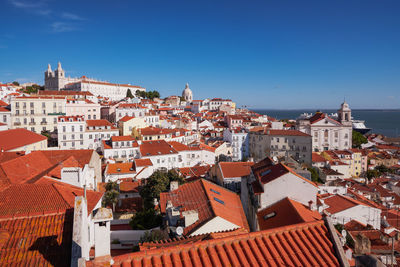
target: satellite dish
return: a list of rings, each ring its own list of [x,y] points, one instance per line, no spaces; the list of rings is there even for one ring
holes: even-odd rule
[[[180,236],[183,234],[183,227],[180,226],[176,228],[176,234]]]
[[[346,238],[347,234],[346,230],[343,229],[341,233],[344,238]]]
[[[278,161],[278,158],[275,156],[273,156],[273,160],[276,161]]]

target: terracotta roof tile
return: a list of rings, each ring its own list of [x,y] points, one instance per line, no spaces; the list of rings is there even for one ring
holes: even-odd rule
[[[162,212],[166,213],[166,203],[170,200],[175,207],[181,206],[183,210],[197,210],[199,216],[199,220],[184,229],[184,234],[188,234],[198,228],[202,224],[217,216],[218,216],[236,225],[240,228],[249,229],[239,196],[237,194],[215,184],[203,179],[198,180],[181,185],[177,190],[160,194],[160,207]],[[194,198],[197,201],[193,201]]]
[[[264,230],[284,226],[306,222],[311,222],[321,220],[321,215],[316,211],[312,211],[305,206],[298,202],[290,199],[286,198],[264,209],[257,212],[257,217],[260,229],[260,230]]]
[[[251,166],[253,166],[255,162],[222,162],[218,163],[220,168],[222,172],[223,178],[228,178],[241,177],[250,175],[251,171]]]
[[[0,148],[6,151],[18,148],[22,148],[23,146],[39,142],[47,139],[48,138],[44,136],[30,131],[22,128],[18,129],[13,129],[2,131],[0,131]]]
[[[177,154],[177,151],[173,148],[164,140],[158,140],[156,141],[143,141],[141,145],[140,146],[140,150],[142,157],[151,156],[163,155],[170,154]]]
[[[108,164],[107,173],[108,174],[135,174],[136,172],[135,164],[131,162],[126,162],[128,163],[120,163]]]
[[[70,266],[72,237],[72,232],[73,216],[72,212],[38,216],[37,217],[19,218],[0,220],[0,231],[7,232],[6,236],[1,237],[3,244],[0,248],[0,266]]]
[[[339,266],[339,262],[334,252],[334,247],[327,229],[322,221],[299,224],[280,228],[210,240],[205,240],[193,243],[185,244],[180,244],[174,247],[170,247],[146,250],[141,252],[131,253],[114,257],[114,266],[179,266],[256,266],[260,265],[265,266]],[[87,262],[87,267],[94,266],[92,262]]]
[[[150,159],[136,159],[134,160],[136,168],[141,167],[149,166],[153,166],[153,165]]]
[[[333,214],[350,208],[354,207],[358,205],[367,206],[367,205],[357,200],[341,195],[334,195],[327,198],[323,199],[325,204],[329,206],[329,208],[325,209],[325,210],[331,214]]]

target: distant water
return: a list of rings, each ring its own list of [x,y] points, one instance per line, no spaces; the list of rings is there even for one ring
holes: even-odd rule
[[[395,137],[400,136],[400,110],[357,110],[353,109],[352,114],[353,118],[357,120],[364,120],[366,127],[373,129],[368,133],[379,133],[391,137]],[[279,119],[296,119],[300,114],[305,113],[315,113],[316,110],[308,110],[304,109],[296,110],[278,110],[258,109],[252,110],[260,114],[267,115]],[[336,110],[321,110],[321,111],[329,114],[338,112]]]

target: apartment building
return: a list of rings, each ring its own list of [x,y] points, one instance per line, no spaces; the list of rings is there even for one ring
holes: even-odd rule
[[[26,96],[22,97],[16,97],[11,99],[10,103],[12,112],[11,113],[11,129],[19,128],[23,128],[40,134],[43,131],[53,131],[57,129],[58,117],[66,115],[66,97],[56,97],[34,96]]]
[[[300,162],[311,164],[312,162],[312,141],[310,135],[297,130],[275,130],[266,128],[258,131],[251,131],[249,139],[250,154],[254,159],[256,161],[263,159],[267,156],[271,157],[275,156],[280,157],[290,156]]]
[[[85,119],[84,121],[84,116],[59,116],[58,119],[58,147],[62,149],[86,149],[84,142],[84,134],[86,126]]]

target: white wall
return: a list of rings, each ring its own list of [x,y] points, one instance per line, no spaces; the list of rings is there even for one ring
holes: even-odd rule
[[[376,208],[371,207],[362,205],[358,205],[356,206],[331,215],[333,223],[337,223],[344,224],[352,220],[356,220],[364,224],[370,224],[376,229],[380,230],[381,222],[381,210]]]
[[[307,206],[309,205],[309,200],[316,204],[316,196],[318,191],[317,187],[302,179],[291,173],[288,173],[264,185],[264,192],[261,196],[261,209],[269,206],[287,197],[288,197]]]
[[[205,234],[209,233],[225,231],[237,229],[240,227],[220,217],[216,216],[216,217],[207,222],[191,234],[191,236],[193,236],[201,234]]]

